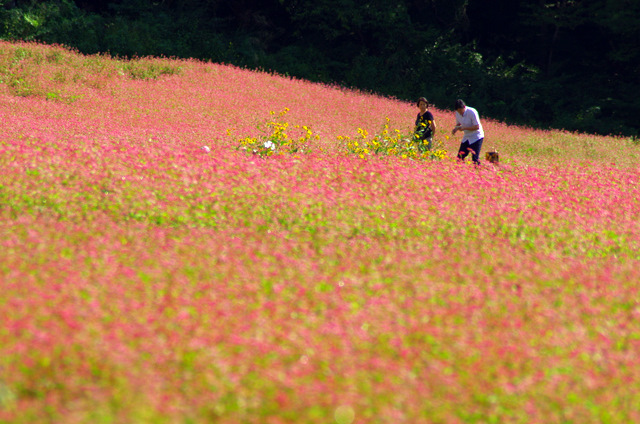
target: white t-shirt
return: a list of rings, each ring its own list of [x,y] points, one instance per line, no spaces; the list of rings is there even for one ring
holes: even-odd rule
[[[469,131],[465,130],[462,142],[469,141],[469,145],[483,138],[484,138],[483,128],[480,122],[479,117],[477,110],[471,107],[467,106],[464,111],[462,116],[456,110],[455,115],[456,122],[463,127],[469,127],[477,125],[480,127],[476,130]]]

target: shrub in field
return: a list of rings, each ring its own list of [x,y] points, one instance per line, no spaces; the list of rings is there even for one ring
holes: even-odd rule
[[[447,158],[447,153],[441,140],[437,140],[434,147],[431,151],[420,138],[415,134],[403,135],[399,129],[390,130],[388,117],[381,131],[370,138],[367,129],[357,128],[358,137],[353,138],[341,135],[337,137],[338,141],[342,143],[346,142],[346,150],[350,153],[356,154],[361,158],[371,155],[375,155],[398,156],[403,158],[420,159],[443,159]]]
[[[276,117],[276,112],[271,111],[270,114],[274,119],[258,125],[258,130],[262,132],[261,136],[240,138],[238,148],[248,153],[264,157],[270,156],[277,153],[290,153],[292,154],[309,152],[311,148],[311,142],[314,138],[313,132],[309,126],[291,125],[283,118],[289,111],[288,107],[279,112]],[[227,134],[232,136],[232,130],[228,129]],[[316,135],[315,139],[320,138]]]

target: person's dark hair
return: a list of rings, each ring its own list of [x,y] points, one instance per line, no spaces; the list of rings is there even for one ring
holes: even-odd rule
[[[429,104],[428,100],[424,97],[420,97],[417,102],[416,105],[419,107],[420,102],[423,101],[426,103],[426,104],[428,108]]]
[[[461,99],[457,99],[455,103],[455,110],[463,108],[467,107],[466,106],[465,102]]]

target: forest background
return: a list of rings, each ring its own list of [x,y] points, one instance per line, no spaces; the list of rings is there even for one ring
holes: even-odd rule
[[[330,83],[412,101],[424,95],[438,108],[451,109],[455,98],[463,98],[484,116],[528,126],[564,128],[568,130],[639,137],[640,105],[640,3],[636,0],[403,0],[180,0],[0,0],[0,39],[35,41],[69,46],[85,54],[106,54],[124,58],[155,56],[198,59],[269,71],[307,80]]]

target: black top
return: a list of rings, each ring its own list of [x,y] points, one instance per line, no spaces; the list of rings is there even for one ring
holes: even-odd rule
[[[434,117],[430,111],[426,111],[422,116],[418,113],[415,124],[415,128],[414,133],[421,139],[426,139],[432,136],[431,123],[428,121],[434,122]]]

